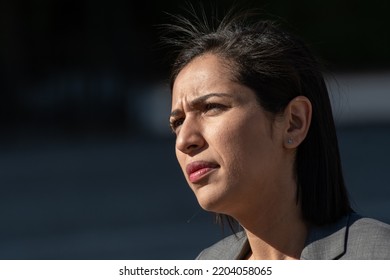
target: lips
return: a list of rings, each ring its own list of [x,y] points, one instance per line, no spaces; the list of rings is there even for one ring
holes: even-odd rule
[[[190,182],[195,183],[199,181],[203,178],[205,177],[211,172],[220,167],[219,166],[219,165],[214,163],[203,161],[197,161],[187,165],[186,170]]]

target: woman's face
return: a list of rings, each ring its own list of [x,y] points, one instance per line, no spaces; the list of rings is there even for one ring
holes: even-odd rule
[[[212,54],[206,54],[191,61],[178,75],[174,83],[172,95],[172,110],[170,120],[171,125],[176,135],[176,155],[188,183],[195,194],[200,205],[206,210],[235,216],[246,210],[266,211],[270,203],[277,203],[277,198],[282,190],[278,187],[284,179],[283,169],[286,165],[283,161],[287,160],[283,146],[283,128],[278,121],[272,121],[258,103],[254,92],[247,87],[235,82],[229,69],[222,59]]]

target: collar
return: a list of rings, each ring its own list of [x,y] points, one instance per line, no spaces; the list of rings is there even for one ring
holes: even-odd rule
[[[346,246],[347,242],[349,225],[350,215],[344,216],[335,223],[319,227],[312,227],[309,232],[306,243],[301,255],[301,259],[312,260],[327,260],[338,259],[344,255],[346,251]]]
[[[339,259],[345,254],[348,235],[349,224],[350,224],[352,220],[358,219],[358,215],[354,214],[350,214],[345,216],[344,216],[335,223],[330,224],[323,226],[313,226],[310,228],[308,236],[305,243],[305,246],[301,254],[301,260],[328,260]],[[236,234],[238,238],[237,242],[234,244],[230,244],[230,254],[227,258],[236,259],[243,259],[248,253],[250,249],[249,243],[246,235],[244,231],[243,231]]]

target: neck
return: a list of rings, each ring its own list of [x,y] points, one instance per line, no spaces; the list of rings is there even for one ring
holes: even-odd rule
[[[245,229],[251,249],[251,257],[254,259],[300,259],[301,253],[304,247],[308,231],[308,226],[302,216],[301,205],[296,200],[296,192],[297,188],[293,168],[291,161],[287,160],[284,170],[289,173],[280,176],[278,181],[274,182],[269,182],[269,185],[263,186],[258,192],[246,197],[245,203],[241,203],[229,214],[237,220],[241,225]]]
[[[251,249],[250,256],[249,254],[250,259],[267,259],[271,260],[286,259],[300,259],[301,253],[304,247],[306,238],[307,237],[308,227],[301,217],[298,205],[296,210],[274,218],[274,220],[266,223],[262,223],[254,221],[242,224],[246,232]]]

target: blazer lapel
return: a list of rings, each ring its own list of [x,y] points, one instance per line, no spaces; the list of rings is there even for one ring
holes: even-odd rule
[[[305,247],[301,255],[301,259],[314,260],[327,260],[338,259],[345,253],[346,249],[346,244],[348,232],[348,227],[349,215],[342,218],[336,223],[320,227],[312,227],[307,238]]]

